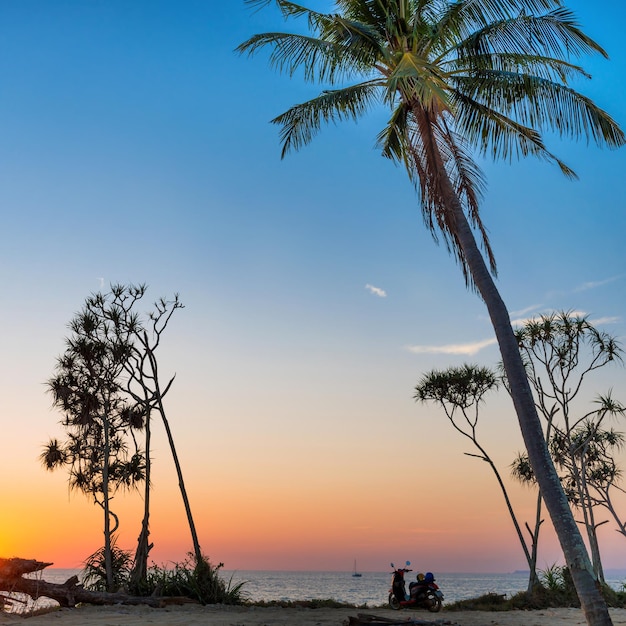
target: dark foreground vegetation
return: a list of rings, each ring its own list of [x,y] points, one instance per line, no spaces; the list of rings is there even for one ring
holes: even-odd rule
[[[495,593],[489,593],[479,597],[460,601],[445,605],[445,609],[449,611],[467,611],[471,610],[482,611],[533,610],[550,608],[581,607],[570,573],[566,567],[553,566],[541,574],[541,583],[535,587],[532,593],[521,592],[509,598]],[[608,606],[616,608],[626,608],[626,588],[617,591],[606,585],[600,585],[601,591]]]
[[[166,567],[153,566],[148,568],[146,578],[139,584],[133,584],[132,571],[133,561],[131,553],[113,546],[113,578],[117,587],[140,597],[183,598],[203,604],[243,604],[242,588],[245,582],[233,583],[231,579],[227,581],[220,576],[223,563],[213,566],[205,556],[199,562],[191,552],[185,561]],[[103,548],[89,557],[85,563],[84,576],[85,587],[94,591],[105,591],[107,584],[104,549]]]
[[[157,607],[188,602],[203,604],[243,604],[242,589],[244,583],[233,584],[231,580],[226,582],[219,574],[223,564],[214,566],[205,558],[198,562],[191,554],[183,563],[174,564],[171,568],[152,566],[140,586],[132,583],[132,561],[124,551],[113,549],[113,561],[115,586],[113,591],[108,591],[111,572],[106,572],[104,566],[104,549],[95,553],[86,561],[82,583],[77,576],[73,576],[63,583],[47,582],[40,573],[51,564],[29,559],[14,558],[8,559],[0,558],[0,611],[28,613],[37,598],[48,598],[57,602],[62,607],[73,607],[80,603],[99,605],[125,604],[134,605],[144,604]]]

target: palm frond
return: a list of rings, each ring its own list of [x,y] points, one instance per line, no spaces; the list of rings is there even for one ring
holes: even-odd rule
[[[451,212],[446,209],[453,202],[458,201],[472,226],[477,229],[492,272],[497,273],[495,258],[486,231],[479,214],[479,202],[485,187],[484,177],[478,166],[469,156],[465,147],[465,140],[447,125],[446,116],[432,117],[427,111],[417,119],[412,142],[412,146],[421,145],[421,149],[414,151],[414,156],[422,161],[420,168],[423,172],[420,187],[423,211],[431,232],[438,230],[442,233],[448,250],[458,261],[468,287],[475,289],[468,263],[463,249],[458,240],[457,225]],[[446,176],[441,176],[441,170],[445,170]],[[451,190],[453,194],[452,200],[450,194]]]
[[[447,125],[447,117],[443,117],[440,122],[444,130],[441,142],[445,144],[445,152],[449,165],[450,177],[458,196],[462,199],[467,212],[470,223],[479,229],[485,250],[490,261],[491,268],[495,272],[496,268],[495,259],[489,243],[485,228],[479,215],[479,205],[486,188],[486,181],[482,172],[478,165],[468,152],[464,138]]]
[[[271,121],[281,127],[280,135],[283,147],[282,152],[282,158],[291,150],[297,150],[303,146],[308,144],[317,133],[323,123],[343,121],[351,119],[356,120],[369,109],[379,96],[380,81],[369,81],[339,90],[331,90],[322,92],[318,97],[295,106]]]
[[[312,82],[334,84],[339,80],[349,80],[357,74],[371,73],[373,65],[386,53],[377,40],[376,33],[364,25],[347,20],[340,16],[332,16],[316,13],[314,17],[310,16],[312,35],[277,32],[262,33],[253,36],[234,49],[241,54],[253,55],[265,48],[271,49],[269,60],[272,67],[291,76],[299,69],[303,69],[305,80]]]
[[[562,7],[544,15],[522,14],[497,21],[490,22],[481,28],[474,31],[463,40],[458,42],[455,50],[460,58],[472,59],[476,55],[481,55],[493,52],[514,52],[531,55],[541,54],[546,56],[559,58],[576,57],[596,52],[606,57],[606,53],[601,46],[581,31],[571,12]]]
[[[282,14],[285,19],[292,17],[298,17],[304,15],[308,16],[315,15],[317,12],[296,3],[291,2],[288,0],[244,0],[244,3],[253,7],[257,7],[259,10],[273,4],[275,4]]]
[[[387,52],[377,31],[372,26],[334,14],[320,23],[319,38],[335,43],[340,46],[346,55],[363,71],[370,71],[375,63],[387,56]]]
[[[359,84],[322,92],[317,98],[295,106],[272,121],[281,126],[282,155],[309,143],[323,123],[357,119],[378,100],[391,108],[391,119],[376,139],[383,155],[404,166],[418,192],[423,216],[435,239],[440,235],[462,266],[467,283],[471,283],[454,216],[462,209],[472,228],[477,230],[493,272],[496,263],[478,210],[485,179],[471,155],[472,150],[495,158],[536,157],[556,164],[567,177],[576,177],[573,171],[546,147],[542,133],[549,130],[565,136],[582,137],[613,148],[625,144],[626,138],[611,116],[570,86],[575,80],[590,76],[570,59],[589,53],[607,55],[600,45],[582,32],[572,13],[556,0],[335,0],[336,13],[318,13],[286,0],[246,0],[253,6],[277,5],[284,17],[307,17],[312,36],[270,33],[253,37],[237,49],[251,54],[265,47],[272,49],[270,61],[274,67],[290,74],[302,69],[306,79],[338,86],[342,79]]]
[[[582,78],[590,79],[591,75],[585,71],[582,67],[559,58],[513,52],[495,52],[493,53],[478,54],[472,57],[471,70],[468,70],[466,61],[458,58],[443,60],[442,65],[446,70],[446,74],[450,77],[471,75],[476,72],[487,71],[526,74],[566,84],[574,79]]]
[[[409,176],[413,181],[414,172],[406,161],[408,152],[407,149],[406,139],[408,135],[408,119],[409,109],[406,103],[400,103],[393,111],[390,119],[386,126],[377,136],[377,145],[381,150],[383,156],[397,163],[403,163],[407,168]]]
[[[539,130],[549,129],[563,136],[592,138],[598,145],[605,144],[610,147],[618,147],[624,144],[625,139],[624,134],[610,115],[596,105],[588,98],[566,85],[536,76],[506,72],[483,71],[471,77],[454,77],[457,89],[473,100],[478,101],[485,106],[515,120],[520,124]]]
[[[341,48],[331,43],[313,37],[296,34],[275,32],[255,35],[235,48],[237,52],[252,55],[263,48],[270,47],[271,51],[269,59],[270,65],[280,72],[293,76],[300,68],[304,68],[304,76],[306,80],[313,82],[333,83],[343,67],[351,68],[342,52]]]
[[[425,110],[422,119],[417,119],[412,108],[405,103],[400,103],[394,110],[390,119],[384,130],[378,135],[377,142],[384,156],[404,165],[419,194],[423,218],[435,241],[438,242],[440,234],[447,248],[455,257],[461,266],[467,285],[474,288],[466,260],[457,240],[456,229],[449,212],[444,210],[449,192],[443,181],[449,180],[454,194],[460,201],[471,225],[477,229],[492,271],[496,273],[495,257],[479,213],[479,203],[485,188],[484,176],[465,148],[463,139],[446,124],[444,117],[431,116]],[[445,170],[447,176],[441,176],[441,170]]]
[[[387,80],[388,98],[391,99],[396,92],[401,92],[406,99],[410,101],[417,100],[424,106],[432,110],[445,111],[448,107],[447,102],[446,83],[438,77],[437,69],[419,55],[409,52],[405,52],[398,61],[393,71],[389,76]]]
[[[459,34],[467,34],[493,24],[522,16],[530,16],[545,15],[563,9],[563,0],[461,0],[456,2],[445,2],[441,14],[440,21],[445,30],[455,31]]]
[[[557,8],[561,6],[561,0],[462,0],[454,2],[445,2],[439,9],[439,14],[430,18],[431,23],[436,23],[440,44],[450,44],[453,40],[457,43],[488,26],[520,16],[541,14]]]
[[[459,130],[469,143],[473,145],[484,155],[491,154],[492,159],[502,159],[510,161],[514,158],[526,157],[531,155],[544,160],[555,163],[568,178],[576,178],[575,172],[555,155],[549,151],[544,143],[540,132],[532,127],[526,126],[503,114],[467,96],[460,91],[456,91],[454,97],[456,101],[455,114],[455,121]]]

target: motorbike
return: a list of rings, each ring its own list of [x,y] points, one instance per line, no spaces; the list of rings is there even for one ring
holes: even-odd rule
[[[389,591],[389,604],[392,609],[397,610],[404,608],[424,608],[431,612],[440,612],[444,598],[443,594],[436,583],[433,574],[429,572],[426,575],[418,574],[418,581],[409,583],[409,594],[406,593],[405,573],[413,571],[407,567],[411,565],[408,560],[405,567],[397,568],[391,563],[393,570],[391,582],[391,587]]]

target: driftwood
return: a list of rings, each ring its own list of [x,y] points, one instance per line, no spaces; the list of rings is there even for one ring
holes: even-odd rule
[[[145,597],[133,596],[123,592],[110,593],[87,590],[80,584],[77,576],[73,576],[61,584],[48,582],[39,578],[25,578],[24,574],[39,572],[52,564],[27,559],[15,558],[8,559],[0,558],[0,598],[7,598],[6,593],[23,593],[34,599],[41,597],[47,597],[57,602],[63,607],[72,607],[80,603],[85,603],[98,605],[125,604],[137,605],[142,604],[160,608],[168,604],[180,604],[191,601],[186,598],[179,598]]]
[[[423,620],[415,618],[403,618],[394,619],[361,613],[354,617],[349,615],[348,622],[349,626],[437,626],[447,625],[454,626],[454,622],[447,620],[439,619],[435,621],[429,620]]]

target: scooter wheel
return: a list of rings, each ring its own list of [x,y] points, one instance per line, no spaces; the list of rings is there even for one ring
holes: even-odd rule
[[[396,597],[394,594],[390,594],[389,597],[389,605],[391,609],[398,610],[400,609],[400,602]]]
[[[429,593],[427,598],[428,606],[428,610],[431,612],[439,612],[442,607],[442,602],[440,598],[433,594]]]

